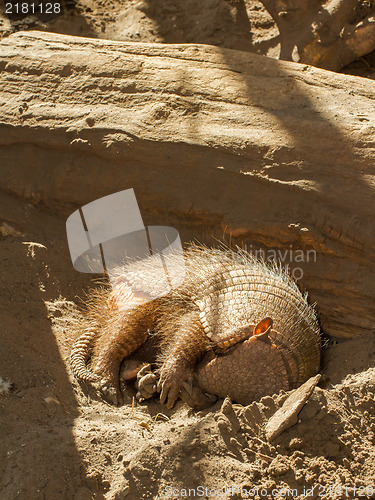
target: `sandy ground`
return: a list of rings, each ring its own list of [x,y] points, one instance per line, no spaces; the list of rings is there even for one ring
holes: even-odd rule
[[[374,406],[375,378],[374,358],[375,339],[373,334],[348,341],[331,340],[324,353],[323,372],[326,378],[325,387],[317,389],[299,416],[299,422],[269,444],[264,437],[264,424],[286,397],[282,394],[266,398],[248,407],[234,406],[236,418],[220,411],[222,400],[206,411],[194,412],[180,402],[174,410],[167,410],[157,400],[132,408],[132,388],[127,391],[126,405],[120,408],[111,407],[73,382],[68,363],[72,324],[80,317],[76,306],[91,280],[74,270],[71,265],[65,235],[65,220],[44,212],[2,193],[0,200],[0,255],[2,270],[1,330],[0,399],[0,499],[114,499],[167,498],[170,492],[174,498],[184,498],[184,489],[195,488],[197,498],[212,498],[214,493],[225,499],[247,498],[244,490],[263,490],[263,494],[249,498],[359,498],[373,497],[371,488],[375,486],[375,410]],[[199,486],[212,489],[211,495],[200,495]],[[8,394],[4,381],[13,383]],[[229,490],[243,487],[242,494]]]
[[[236,499],[243,498],[344,499],[375,498],[375,370],[374,366],[375,340],[373,332],[353,340],[330,340],[324,352],[323,369],[325,385],[316,389],[301,413],[297,423],[270,444],[264,438],[264,424],[285,399],[285,393],[269,397],[247,407],[234,404],[234,414],[221,411],[222,400],[204,412],[195,412],[180,403],[171,411],[154,401],[132,408],[132,389],[127,390],[127,404],[120,408],[111,407],[73,381],[67,361],[72,343],[71,326],[79,317],[77,305],[91,283],[91,278],[76,272],[71,265],[65,234],[65,220],[60,216],[32,206],[1,191],[0,196],[1,330],[0,367],[0,498],[5,500],[22,499],[154,499],[190,497]],[[157,1],[99,2],[84,0],[77,11],[56,20],[46,28],[60,32],[125,40],[211,43],[275,56],[277,52],[277,33],[270,18],[258,2],[246,2],[246,12],[240,12],[235,4],[212,0],[204,3],[191,0],[176,8],[174,1],[165,1],[160,8]],[[374,76],[374,55],[355,64],[369,76]],[[4,36],[25,25],[11,25],[4,17],[1,27]],[[35,22],[30,20],[28,27],[35,28]]]

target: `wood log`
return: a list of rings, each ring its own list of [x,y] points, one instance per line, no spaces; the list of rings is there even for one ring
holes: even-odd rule
[[[291,268],[302,289],[306,289],[316,303],[324,332],[335,336],[350,337],[375,327],[375,316],[375,140],[375,81],[339,74],[296,63],[275,60],[253,54],[203,45],[171,45],[116,42],[37,32],[19,32],[0,42],[0,146],[1,162],[0,189],[52,210],[65,217],[79,206],[122,189],[134,188],[145,225],[161,224],[176,227],[185,241],[195,237],[206,243],[224,235],[234,243],[243,243],[251,252],[262,248],[266,259],[275,255]]]
[[[337,71],[361,57],[375,50],[375,6],[370,2],[365,3],[360,0],[320,0],[313,2],[309,0],[261,0],[264,5],[277,24],[280,34],[280,59],[309,64],[323,68]]]

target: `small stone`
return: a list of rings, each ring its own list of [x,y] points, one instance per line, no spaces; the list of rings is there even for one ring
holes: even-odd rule
[[[16,229],[5,222],[2,223],[4,224],[0,225],[0,234],[3,236],[11,236],[16,237],[21,235],[22,233]]]
[[[297,450],[301,448],[303,444],[303,440],[301,438],[295,437],[296,438],[292,438],[288,445],[288,448],[292,450]]]
[[[95,119],[92,117],[88,117],[86,118],[86,122],[91,128],[95,123]]]
[[[283,405],[271,418],[268,422],[265,429],[267,438],[270,441],[278,436],[286,429],[297,423],[299,413],[306,402],[311,395],[320,379],[320,373],[308,380],[298,388],[294,390],[286,400]]]
[[[64,413],[64,410],[61,404],[54,395],[47,395],[47,396],[43,398],[47,408],[49,414],[54,415],[57,413]]]
[[[268,395],[261,398],[260,403],[267,407],[272,407],[274,405],[274,401],[272,397]]]
[[[240,446],[240,444],[235,438],[231,437],[230,440],[230,445],[234,447],[239,448]]]

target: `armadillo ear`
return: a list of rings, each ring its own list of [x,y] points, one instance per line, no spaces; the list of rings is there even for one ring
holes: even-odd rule
[[[271,330],[273,323],[272,319],[268,317],[267,317],[263,319],[255,326],[254,330],[253,335],[257,335],[266,334]]]

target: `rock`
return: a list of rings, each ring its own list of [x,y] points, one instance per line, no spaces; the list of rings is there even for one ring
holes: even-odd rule
[[[4,221],[1,225],[0,223],[0,235],[4,236],[5,237],[9,236],[16,237],[21,235],[23,234],[12,226],[5,222]]]
[[[4,380],[0,375],[0,395],[8,395],[11,389],[12,385],[12,383],[8,381]]]
[[[50,415],[62,414],[64,413],[64,409],[62,405],[58,399],[52,394],[47,394],[43,399],[47,409]]]
[[[266,436],[269,441],[275,438],[288,428],[297,423],[297,416],[305,403],[312,393],[321,376],[318,374],[308,380],[298,388],[294,390],[290,396],[286,400],[283,405],[271,418],[268,422],[265,428]]]
[[[276,257],[291,269],[293,275],[317,303],[323,331],[334,336],[347,337],[358,335],[374,327],[375,307],[373,277],[375,247],[374,192],[375,180],[374,117],[375,82],[285,61],[278,61],[253,54],[205,45],[174,45],[126,43],[66,36],[54,33],[26,31],[14,34],[0,41],[0,100],[2,107],[0,130],[1,163],[0,170],[0,189],[59,212],[65,218],[77,207],[122,189],[134,188],[146,225],[170,225],[178,229],[184,241],[195,238],[210,245],[209,235],[220,238],[224,235],[234,244],[243,242],[249,251],[262,250],[266,259]]]
[[[222,414],[226,416],[230,423],[232,431],[236,433],[240,431],[241,427],[239,420],[233,408],[232,402],[231,401],[229,397],[225,398],[223,403],[221,407],[221,410]],[[218,420],[218,425],[220,429],[220,420]]]

